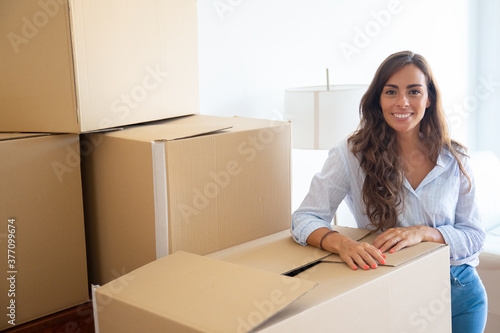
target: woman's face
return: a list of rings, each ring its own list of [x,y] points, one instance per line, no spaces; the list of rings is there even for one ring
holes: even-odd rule
[[[424,73],[415,65],[409,64],[393,74],[386,83],[382,91],[380,98],[380,105],[382,109],[384,117],[389,126],[394,129],[397,133],[403,134],[405,133],[418,135],[419,129],[419,124],[423,117],[426,109],[430,104],[430,100],[428,97],[427,85]]]

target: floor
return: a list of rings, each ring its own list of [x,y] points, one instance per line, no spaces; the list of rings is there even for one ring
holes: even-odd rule
[[[58,333],[95,333],[92,307],[92,303],[90,302],[77,306],[31,322],[20,325],[4,331],[4,333]]]

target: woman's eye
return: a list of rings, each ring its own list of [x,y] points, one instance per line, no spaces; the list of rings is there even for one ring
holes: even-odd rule
[[[421,94],[420,93],[420,91],[418,90],[414,90],[410,91],[410,94],[415,95]]]
[[[387,95],[395,95],[396,93],[396,92],[392,90],[388,90],[384,93]]]

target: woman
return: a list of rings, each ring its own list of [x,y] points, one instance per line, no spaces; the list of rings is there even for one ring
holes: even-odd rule
[[[344,142],[331,150],[322,171],[313,178],[310,190],[303,202],[292,218],[292,233],[296,241],[303,245],[309,244],[340,255],[343,261],[355,271],[358,267],[364,269],[377,268],[377,263],[384,264],[384,251],[394,252],[406,247],[427,241],[450,244],[450,265],[453,332],[482,332],[486,322],[487,306],[486,293],[475,269],[485,236],[476,203],[475,188],[465,147],[449,138],[439,90],[427,61],[420,55],[406,51],[392,54],[381,64],[360,105],[361,120],[357,131]],[[369,228],[380,233],[371,244],[356,241],[331,230],[330,222],[339,204],[344,198],[360,228]]]

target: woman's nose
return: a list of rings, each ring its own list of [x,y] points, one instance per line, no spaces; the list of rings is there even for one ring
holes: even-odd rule
[[[398,97],[397,102],[397,106],[402,107],[406,107],[408,104],[408,99],[406,95],[407,94],[400,94]]]

